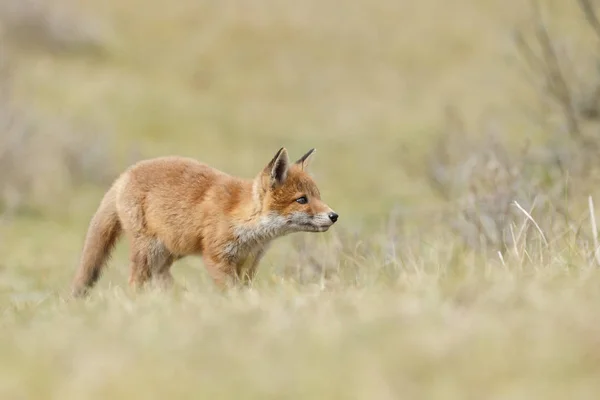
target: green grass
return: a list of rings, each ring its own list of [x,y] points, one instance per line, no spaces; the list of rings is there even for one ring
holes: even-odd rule
[[[542,245],[535,230],[527,232],[531,243],[509,250],[503,263],[494,253],[487,258],[470,253],[429,214],[440,204],[422,176],[447,104],[458,108],[475,131],[491,117],[499,121],[507,140],[518,143],[541,132],[523,113],[538,106],[509,39],[512,27],[528,23],[528,2],[495,0],[343,1],[338,0],[201,2],[185,0],[152,4],[142,0],[66,2],[114,29],[105,57],[54,55],[28,50],[14,54],[17,99],[47,117],[99,122],[110,127],[115,145],[112,169],[127,166],[131,148],[146,157],[168,154],[191,155],[233,174],[253,177],[282,145],[295,157],[316,146],[318,152],[311,167],[326,201],[341,214],[338,225],[325,235],[296,235],[276,242],[263,262],[253,290],[219,295],[214,289],[199,259],[183,259],[172,268],[178,287],[172,292],[131,293],[127,287],[127,244],[120,243],[105,275],[87,301],[70,301],[68,294],[88,222],[106,187],[88,186],[64,194],[50,209],[20,214],[0,224],[0,399],[256,398],[373,399],[532,399],[594,398],[599,389],[598,309],[600,305],[599,272],[589,259],[589,244],[554,235],[549,246]],[[546,1],[554,29],[578,47],[591,42],[575,1]],[[397,237],[386,228],[394,207],[408,210]],[[306,256],[312,255],[325,271],[313,270]],[[303,236],[307,236],[306,251],[297,250]]]

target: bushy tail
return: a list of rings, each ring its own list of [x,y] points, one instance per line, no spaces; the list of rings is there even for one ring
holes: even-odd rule
[[[86,295],[88,291],[97,282],[115,244],[122,230],[116,208],[116,190],[114,185],[105,195],[101,202],[100,206],[91,220],[85,240],[82,254],[80,264],[72,285],[72,294],[76,297],[81,297]]]

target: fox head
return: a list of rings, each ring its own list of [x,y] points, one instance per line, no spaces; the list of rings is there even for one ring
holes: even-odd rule
[[[286,148],[281,148],[257,177],[257,182],[260,186],[260,200],[262,209],[261,215],[276,218],[284,224],[284,230],[290,232],[325,232],[337,221],[338,215],[321,199],[320,192],[314,180],[306,171],[309,161],[315,150],[312,149],[295,162],[291,164]]]

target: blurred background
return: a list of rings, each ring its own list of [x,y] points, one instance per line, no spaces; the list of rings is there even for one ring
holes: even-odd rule
[[[588,383],[578,393],[597,393],[597,322],[599,246],[596,219],[600,138],[600,27],[597,0],[303,0],[161,1],[133,0],[0,0],[0,347],[0,397],[19,398],[16,394],[67,399],[171,395],[228,393],[257,398],[290,391],[314,398],[394,398],[393,393],[430,393],[436,398],[465,398],[465,388],[485,396],[512,393],[528,398],[572,395],[569,382]],[[211,284],[198,259],[183,259],[172,268],[176,281],[193,289],[181,296],[131,300],[126,293],[128,247],[121,243],[90,304],[63,303],[78,261],[88,223],[106,189],[122,170],[139,159],[174,154],[193,157],[232,174],[253,178],[283,145],[295,159],[314,146],[318,151],[311,167],[325,201],[341,215],[338,224],[326,234],[287,236],[269,251],[256,278],[261,291],[240,298],[211,296]]]
[[[587,195],[593,195],[598,143],[597,129],[599,84],[597,49],[600,32],[592,1],[549,1],[459,0],[450,3],[436,0],[408,1],[377,0],[348,3],[335,0],[228,2],[188,1],[149,4],[144,1],[0,0],[0,102],[0,209],[3,215],[2,240],[7,252],[6,264],[16,263],[22,270],[60,267],[66,276],[76,262],[86,226],[105,189],[124,168],[139,159],[170,154],[192,156],[228,172],[251,178],[281,146],[287,146],[293,158],[316,146],[318,152],[312,170],[328,203],[341,214],[339,231],[380,232],[391,223],[422,235],[439,228],[474,251],[502,251],[513,245],[509,227],[525,215],[512,202],[531,212],[545,213],[551,207],[554,218],[543,218],[546,230],[576,229],[588,215]],[[48,256],[47,262],[22,259],[33,247]],[[64,256],[47,253],[63,248]]]

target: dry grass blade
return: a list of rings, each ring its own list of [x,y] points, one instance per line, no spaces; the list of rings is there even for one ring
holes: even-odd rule
[[[516,201],[512,202],[534,225],[540,234],[546,246],[548,246],[548,242],[542,230],[538,224],[530,214]]]
[[[592,233],[594,244],[594,250],[593,252],[596,263],[600,266],[600,244],[598,238],[598,233],[593,201],[592,196],[588,196],[588,201],[590,217]]]

